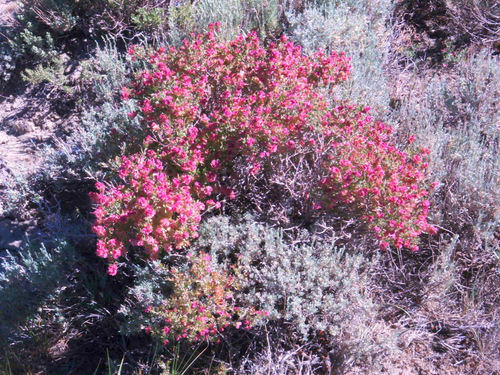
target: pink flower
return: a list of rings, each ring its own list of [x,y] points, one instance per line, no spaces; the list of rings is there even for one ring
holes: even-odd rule
[[[215,182],[217,178],[217,175],[216,174],[212,172],[208,172],[206,175],[207,177],[207,181],[210,182]]]
[[[315,209],[332,210],[339,204],[354,205],[363,213],[361,218],[373,231],[382,248],[405,246],[411,250],[422,231],[432,232],[436,229],[427,223],[429,204],[424,198],[427,194],[424,155],[430,151],[422,148],[415,156],[401,151],[388,139],[392,128],[369,117],[370,108],[334,100],[338,104],[333,108],[323,94],[323,88],[346,80],[351,71],[349,60],[344,54],[319,52],[307,57],[299,48],[285,38],[264,48],[254,32],[245,38],[239,37],[229,43],[218,41],[213,26],[209,33],[185,42],[181,49],[158,50],[150,55],[149,67],[138,75],[133,85],[122,89],[122,100],[132,98],[139,103],[145,134],[144,142],[137,147],[143,151],[122,157],[119,173],[124,185],[111,189],[100,182],[91,196],[96,205],[93,231],[103,240],[97,244],[97,255],[112,260],[126,253],[123,243],[143,246],[150,258],[158,257],[162,250],[175,250],[188,245],[196,236],[204,207],[219,208],[222,203],[209,199],[214,192],[230,199],[236,198],[232,167],[234,160],[246,161],[250,175],[256,175],[263,170],[272,174],[272,167],[283,157],[278,152],[302,157],[306,167],[313,167],[319,182],[312,192],[305,194]],[[410,136],[408,142],[413,143],[416,137]],[[224,173],[216,174],[224,166]],[[129,52],[136,54],[133,46]],[[116,132],[112,137],[122,137]]]
[[[147,199],[143,197],[139,197],[137,200],[137,204],[139,208],[145,209],[148,205],[149,203]]]
[[[318,210],[322,208],[322,205],[320,203],[316,202],[314,202],[312,207],[313,207],[314,210]]]
[[[294,150],[295,148],[295,142],[292,140],[288,140],[286,143],[286,147],[290,150]]]
[[[103,226],[99,225],[92,227],[93,232],[99,236],[102,237],[106,235],[106,230]]]
[[[97,252],[96,250],[97,256],[98,256],[102,258],[107,258],[109,252],[106,246],[106,244],[103,240],[99,240],[97,243]]]
[[[190,185],[192,183],[193,179],[194,178],[190,175],[184,174],[181,178],[183,184],[186,185]]]
[[[221,165],[221,163],[219,159],[215,159],[213,160],[212,160],[210,164],[211,164],[211,167],[215,169],[215,170],[220,169]]]
[[[150,100],[145,100],[143,104],[142,109],[143,113],[149,113],[153,112],[153,106],[152,108]]]
[[[112,263],[114,264],[109,265],[108,270],[108,274],[111,276],[115,276],[117,274],[118,266],[116,263]]]
[[[130,96],[130,92],[128,88],[124,87],[123,89],[122,87],[121,98],[124,100],[128,100]]]
[[[276,152],[277,150],[277,145],[275,144],[269,144],[268,147],[267,146],[269,152],[272,153]]]
[[[100,207],[98,207],[94,212],[94,214],[98,220],[102,219],[106,214],[106,213],[102,206]]]
[[[155,216],[155,210],[149,205],[144,209],[144,213],[146,218],[150,218],[154,216]]]
[[[256,175],[259,171],[261,168],[261,164],[259,163],[253,163],[249,173],[251,175]]]
[[[124,248],[125,247],[121,246],[120,247],[113,249],[112,254],[113,259],[117,259],[123,255],[124,253]]]
[[[433,235],[437,234],[437,228],[434,226],[430,225],[426,228],[426,232],[429,234]]]
[[[146,236],[147,236],[153,232],[153,228],[151,224],[147,224],[141,229],[141,233],[145,235]]]
[[[199,130],[195,127],[191,127],[188,131],[188,135],[191,141],[193,141],[196,137],[198,134]]]

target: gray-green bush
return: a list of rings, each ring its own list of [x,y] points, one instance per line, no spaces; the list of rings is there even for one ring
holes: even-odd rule
[[[112,162],[113,157],[119,155],[122,147],[130,143],[133,147],[133,140],[140,128],[138,119],[133,120],[127,115],[135,109],[133,101],[122,101],[119,95],[122,87],[126,86],[133,72],[133,64],[120,53],[114,43],[107,41],[104,47],[97,49],[94,56],[81,64],[83,69],[80,79],[84,87],[84,97],[85,101],[81,103],[81,116],[72,126],[70,136],[55,138],[53,144],[46,147],[42,152],[42,158],[47,161],[42,172],[45,177],[58,176],[74,177],[89,174],[93,176],[106,169],[102,163]],[[111,138],[120,140],[116,143],[111,142]]]
[[[492,236],[491,225],[497,226],[500,218],[499,206],[500,192],[500,119],[498,103],[500,80],[500,68],[498,57],[492,56],[487,49],[478,54],[470,56],[457,65],[455,74],[436,74],[428,79],[425,90],[421,93],[417,90],[404,100],[398,116],[401,124],[400,130],[416,134],[420,143],[431,150],[431,161],[430,168],[433,175],[433,179],[441,183],[437,202],[441,211],[436,219],[453,231],[462,230],[468,226],[476,227],[480,232]],[[416,104],[414,97],[423,98]]]
[[[290,32],[293,40],[303,46],[307,53],[311,53],[319,48],[344,52],[350,57],[353,68],[351,79],[339,88],[336,93],[340,98],[347,99],[363,104],[371,106],[375,114],[380,117],[387,116],[389,107],[389,93],[388,86],[384,73],[384,66],[387,62],[387,57],[389,46],[390,31],[388,24],[393,6],[393,0],[350,0],[346,1],[330,0],[308,2],[302,12],[289,9],[286,14],[290,24]]]
[[[370,297],[370,263],[360,254],[351,254],[344,249],[336,247],[334,241],[317,241],[304,231],[295,243],[284,240],[282,231],[257,223],[248,215],[236,224],[232,224],[230,218],[218,216],[209,219],[200,227],[200,238],[196,246],[210,252],[215,267],[228,262],[236,257],[246,278],[246,284],[240,297],[243,303],[256,306],[269,312],[271,320],[277,319],[284,321],[284,325],[292,328],[297,340],[307,342],[321,334],[327,334],[331,351],[340,351],[337,356],[344,357],[346,362],[352,365],[362,363],[374,365],[382,354],[395,349],[395,334],[377,321],[377,306]]]
[[[43,243],[38,245],[33,244],[15,255],[8,252],[0,260],[0,340],[4,341],[18,329],[23,324],[34,315],[43,304],[57,296],[68,282],[66,273],[71,267],[76,258],[74,248],[62,241],[54,247],[49,249]]]
[[[16,68],[17,58],[17,54],[8,43],[1,42],[0,45],[0,89],[4,87],[7,82],[9,81],[12,75]]]

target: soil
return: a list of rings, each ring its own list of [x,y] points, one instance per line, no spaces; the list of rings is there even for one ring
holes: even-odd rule
[[[21,209],[9,210],[6,203],[9,195],[18,193],[18,183],[24,181],[32,174],[37,172],[43,165],[39,151],[52,138],[55,131],[63,121],[52,109],[47,107],[47,100],[36,88],[28,89],[19,77],[12,79],[9,85],[0,97],[0,259],[4,254],[4,250],[18,250],[26,244],[26,236],[30,236],[37,231],[36,227]],[[0,33],[2,28],[12,27],[14,20],[14,14],[16,7],[16,0],[0,0]]]
[[[14,20],[14,16],[13,15],[17,7],[17,3],[16,0],[0,0],[0,26],[8,26],[12,24]]]

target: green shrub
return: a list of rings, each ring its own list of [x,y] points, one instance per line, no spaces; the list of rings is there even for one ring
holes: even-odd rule
[[[67,33],[75,29],[79,21],[78,15],[75,15],[75,10],[78,4],[78,0],[21,0],[18,5],[17,18],[20,23],[24,25],[32,25],[27,27],[38,31],[44,28],[59,34]]]
[[[70,84],[68,77],[65,74],[66,64],[69,60],[68,55],[60,55],[54,58],[47,64],[41,64],[32,69],[27,68],[21,75],[23,79],[29,83],[34,85],[43,83],[47,84],[51,91],[56,90],[66,94],[70,94],[74,92],[74,88]]]
[[[163,26],[162,16],[167,5],[162,0],[121,0],[117,1],[111,0],[88,0],[87,9],[91,9],[86,18],[87,23],[101,32],[117,37],[134,35],[138,31],[151,31],[156,26]],[[84,10],[84,6],[79,7]]]
[[[158,29],[162,29],[164,27],[165,19],[166,19],[165,12],[163,8],[156,8],[151,10],[147,10],[143,8],[139,8],[132,16],[132,21],[136,26],[139,31],[145,31],[152,32]]]
[[[258,30],[261,37],[271,34],[279,27],[279,18],[284,6],[277,0],[268,0],[264,1],[256,0],[202,0],[197,2],[183,1],[169,7],[169,36],[174,45],[179,45],[191,32],[199,33],[203,32],[207,29],[209,24],[218,22],[221,24],[220,35],[223,39],[228,40],[241,33],[247,34],[252,30]]]
[[[108,0],[72,0],[68,1],[56,0],[21,0],[17,18],[23,26],[29,23],[39,32],[44,30],[54,34],[66,36],[78,31],[82,31],[95,37],[105,34],[117,36],[123,36],[138,31],[150,30],[163,24],[162,18],[164,10],[161,6],[163,2],[158,0],[122,0],[118,1]]]

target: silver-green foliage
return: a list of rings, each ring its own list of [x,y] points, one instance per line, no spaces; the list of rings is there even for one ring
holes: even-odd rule
[[[320,331],[326,332],[331,347],[342,348],[342,354],[352,363],[363,361],[374,364],[382,353],[395,352],[395,334],[377,319],[377,304],[370,298],[370,262],[360,254],[350,254],[343,249],[337,248],[334,243],[317,242],[306,233],[302,233],[295,244],[286,240],[281,231],[256,222],[250,215],[246,215],[235,224],[228,216],[215,216],[206,220],[200,227],[198,242],[190,248],[190,252],[208,252],[211,256],[211,269],[227,269],[237,264],[239,272],[243,279],[243,285],[237,297],[242,305],[251,305],[269,312],[269,320],[284,322],[282,327],[288,327],[281,340],[285,342],[292,338],[287,336],[291,329],[295,342],[307,342],[317,336]],[[120,310],[125,321],[121,330],[128,334],[142,330],[150,323],[144,311],[147,306],[155,306],[168,296],[169,290],[165,268],[153,263],[144,268],[137,268],[134,286],[130,288],[128,301]]]
[[[217,216],[207,220],[200,228],[200,237],[197,246],[211,253],[212,262],[219,267],[230,259],[238,258],[247,282],[239,298],[246,304],[251,304],[269,312],[271,319],[284,319],[305,342],[313,337],[320,331],[326,332],[331,341],[331,345],[338,344],[347,348],[347,355],[354,360],[373,360],[392,345],[392,338],[387,329],[376,320],[377,306],[370,297],[370,263],[360,254],[350,254],[333,243],[317,242],[305,232],[295,244],[284,239],[282,231],[254,222],[250,216],[233,225],[228,217]]]
[[[128,141],[133,142],[133,138],[140,130],[138,119],[133,120],[127,115],[135,109],[134,101],[123,101],[119,96],[122,87],[127,86],[133,70],[132,62],[123,57],[112,42],[107,42],[104,47],[97,49],[94,56],[89,60],[82,63],[83,72],[80,80],[89,87],[82,105],[82,114],[73,126],[71,136],[63,139],[55,139],[55,145],[50,145],[43,150],[43,159],[47,160],[44,170],[44,175],[57,176],[62,174],[71,175],[80,175],[85,171],[93,175],[100,172],[103,166],[98,164],[111,159],[121,153],[121,149]]]
[[[16,68],[16,61],[18,57],[17,54],[8,43],[0,43],[0,88],[6,84],[10,79],[12,75]]]
[[[157,260],[149,263],[142,267],[138,266],[135,267],[135,276],[134,285],[129,289],[128,296],[120,308],[118,312],[122,322],[120,329],[123,334],[133,334],[143,331],[150,323],[150,316],[144,311],[150,306],[160,306],[170,291],[170,286],[167,280],[169,275],[168,269],[162,266]]]
[[[325,0],[308,2],[303,12],[289,10],[286,14],[291,26],[291,33],[293,40],[302,45],[307,53],[315,52],[319,47],[325,50],[344,52],[351,58],[351,63],[353,67],[351,79],[336,92],[339,97],[372,106],[378,116],[383,116],[387,114],[389,106],[389,92],[383,69],[386,62],[389,46],[390,29],[387,27],[394,1],[390,0]]]
[[[0,259],[0,339],[4,339],[17,329],[18,325],[31,317],[46,302],[57,295],[67,283],[66,273],[70,268],[76,256],[73,248],[61,240],[57,245],[49,249],[43,243],[39,245],[30,245],[15,255],[8,252],[4,253]]]
[[[423,94],[417,93],[404,101],[399,114],[400,128],[417,135],[420,142],[431,150],[431,159],[430,166],[434,180],[441,182],[441,193],[444,199],[439,202],[444,208],[442,214],[446,224],[457,229],[464,225],[472,225],[481,230],[500,224],[500,111],[498,100],[500,93],[500,60],[486,50],[469,57],[457,64],[454,75],[435,75],[428,81]],[[422,95],[423,99],[416,102],[411,98]]]

